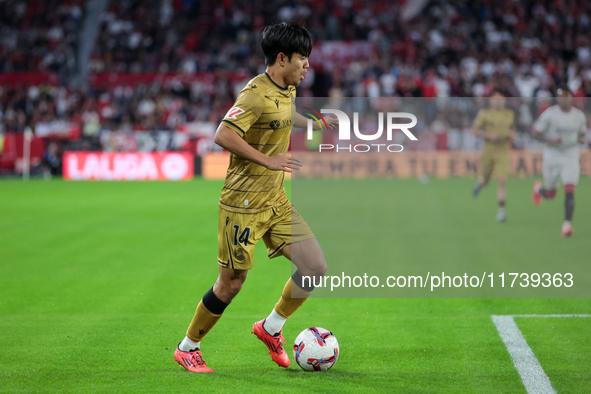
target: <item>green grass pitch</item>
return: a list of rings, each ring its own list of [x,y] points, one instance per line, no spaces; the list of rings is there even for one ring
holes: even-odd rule
[[[285,324],[284,333],[289,348],[299,331],[314,324],[332,330],[340,342],[341,354],[338,363],[327,373],[306,373],[294,364],[286,370],[273,364],[263,344],[250,334],[252,323],[265,317],[273,307],[291,270],[286,259],[267,260],[263,246],[258,247],[256,261],[242,291],[201,345],[206,360],[216,373],[199,375],[188,373],[173,361],[173,349],[183,337],[198,301],[217,278],[216,251],[217,203],[223,182],[197,180],[183,183],[127,183],[16,181],[0,181],[0,392],[146,392],[283,392],[526,393],[525,389],[491,318],[492,314],[591,314],[590,299],[499,299],[489,298],[311,299]],[[433,180],[426,186],[415,180],[389,180],[397,189],[396,201],[407,219],[429,214],[435,226],[447,227],[470,246],[469,253],[479,254],[479,232],[459,224],[467,214],[486,233],[505,225],[508,232],[529,214],[531,179],[509,179],[509,222],[500,225],[494,221],[494,188],[488,189],[475,202],[470,198],[471,179]],[[515,318],[516,322],[558,393],[589,393],[591,364],[591,319]],[[591,179],[583,178],[577,188],[577,202],[572,243],[575,255],[588,255],[588,242],[591,238],[591,203]],[[540,211],[528,236],[545,240],[549,231],[559,240],[563,196]],[[521,257],[519,238],[504,246],[517,258]],[[402,226],[394,226],[393,238],[411,242]],[[446,208],[430,214],[424,207],[435,204]],[[414,245],[396,251],[403,261]],[[314,218],[306,217],[314,230]]]

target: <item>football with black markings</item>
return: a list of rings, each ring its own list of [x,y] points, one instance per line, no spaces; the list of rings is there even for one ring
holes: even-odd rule
[[[295,361],[301,368],[307,371],[327,371],[334,366],[338,359],[339,355],[339,345],[337,340],[333,333],[321,327],[312,327],[304,330],[297,336],[293,348]]]

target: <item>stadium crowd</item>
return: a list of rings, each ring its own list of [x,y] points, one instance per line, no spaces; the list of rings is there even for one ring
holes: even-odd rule
[[[62,74],[66,73],[73,68],[75,60],[75,44],[82,17],[83,0],[2,0],[0,4],[0,72],[50,71]]]
[[[315,39],[320,42],[328,40],[365,41],[375,50],[371,58],[354,57],[348,62],[331,62],[327,58],[311,55],[312,68],[330,73],[329,86],[341,88],[346,96],[384,95],[419,96],[483,96],[495,85],[505,89],[513,96],[529,97],[545,93],[561,83],[568,83],[572,90],[581,95],[591,95],[591,4],[585,1],[485,1],[433,2],[418,16],[406,22],[400,19],[403,2],[369,1],[334,1],[269,2],[227,1],[218,3],[186,1],[128,2],[128,7],[115,3],[106,15],[92,58],[92,70],[97,71],[161,71],[190,72],[245,69],[252,75],[259,73],[263,67],[259,46],[261,27],[278,19],[296,21],[307,26]]]
[[[409,20],[402,20],[404,2],[344,0],[327,2],[314,0],[289,2],[239,1],[202,2],[195,0],[129,0],[110,3],[102,21],[89,64],[91,76],[103,73],[169,73],[201,76],[165,82],[157,79],[148,83],[90,83],[87,89],[70,89],[63,84],[38,86],[22,84],[0,87],[0,127],[5,131],[22,132],[26,126],[65,120],[79,124],[84,136],[97,137],[104,132],[174,131],[187,122],[218,122],[246,81],[265,69],[259,46],[262,26],[278,20],[291,20],[307,25],[317,44],[310,58],[312,72],[297,93],[301,96],[330,96],[473,97],[486,96],[494,87],[504,89],[510,96],[548,98],[559,84],[567,84],[580,100],[579,105],[591,112],[591,70],[591,3],[577,0],[555,1],[550,0],[429,2],[424,10]],[[63,72],[73,66],[77,31],[82,17],[83,0],[24,1],[0,0],[1,31],[0,46],[0,72]],[[332,52],[323,44],[337,41],[343,44]],[[115,149],[103,138],[102,148]]]

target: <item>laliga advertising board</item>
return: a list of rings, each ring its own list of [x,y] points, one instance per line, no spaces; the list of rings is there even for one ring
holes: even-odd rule
[[[63,156],[63,177],[67,180],[120,180],[130,181],[163,180],[175,181],[192,179],[194,175],[194,163],[192,154],[184,152],[65,152]]]

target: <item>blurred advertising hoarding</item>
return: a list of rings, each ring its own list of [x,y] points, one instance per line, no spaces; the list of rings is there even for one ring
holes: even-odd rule
[[[65,152],[63,158],[63,177],[67,180],[147,181],[156,180],[172,181],[191,180],[194,176],[194,156],[186,152],[152,152],[148,153],[138,152]]]
[[[477,177],[481,164],[481,152],[449,151],[416,151],[405,153],[378,153],[320,152],[293,152],[293,156],[303,161],[303,167],[294,174],[299,178],[371,178],[375,177],[394,178],[411,178],[425,176],[440,178],[459,177]],[[542,151],[510,151],[510,175],[519,177],[524,176],[541,176],[542,170]],[[210,153],[203,156],[202,167],[203,177],[207,179],[224,179],[229,161],[229,154],[217,153]],[[581,170],[581,175],[591,176],[591,152],[581,152],[580,158]]]

